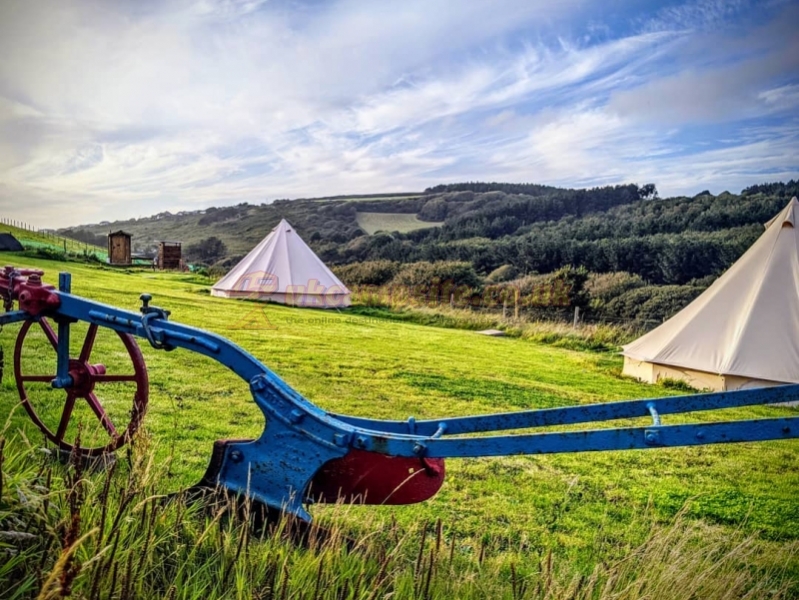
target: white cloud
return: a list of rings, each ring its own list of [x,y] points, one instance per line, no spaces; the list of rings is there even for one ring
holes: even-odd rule
[[[748,33],[732,55],[730,34],[712,30],[747,7],[738,4],[732,12],[717,2],[692,3],[639,19],[639,32],[613,36],[614,28],[586,16],[588,37],[578,33],[588,3],[505,0],[493,2],[340,0],[319,4],[224,0],[130,3],[71,0],[57,3],[11,0],[0,6],[0,213],[50,226],[281,197],[416,189],[446,180],[507,179],[578,186],[642,178],[674,191],[722,176],[747,183],[760,172],[789,173],[798,166],[784,127],[768,133],[744,133],[736,122],[772,114],[786,120],[797,103],[795,41],[779,42],[773,28]],[[753,158],[738,154],[724,168],[711,153],[688,148],[695,158],[682,158],[685,128],[714,121],[732,124],[727,134]],[[591,42],[596,31],[604,41]]]
[[[779,110],[789,110],[799,108],[799,84],[791,84],[769,89],[762,91],[757,97],[768,105],[772,106]]]
[[[622,118],[614,112],[603,109],[572,110],[551,115],[550,122],[534,127],[524,139],[493,154],[490,158],[493,167],[509,180],[539,181],[566,186],[613,184],[625,182],[657,183],[661,196],[692,195],[705,188],[718,192],[725,190],[738,190],[754,183],[795,178],[797,171],[796,149],[799,145],[799,121],[778,128],[760,127],[745,129],[724,148],[687,149],[674,139],[676,133],[664,134]],[[764,174],[764,165],[770,165]]]

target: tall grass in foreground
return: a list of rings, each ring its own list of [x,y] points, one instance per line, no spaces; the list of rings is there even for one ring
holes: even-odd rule
[[[160,493],[165,466],[154,465],[147,438],[141,435],[132,449],[122,453],[116,463],[90,471],[74,459],[63,465],[23,439],[0,437],[0,598],[171,599],[351,599],[404,598],[617,599],[679,599],[787,598],[797,591],[786,573],[760,569],[757,538],[679,517],[667,526],[653,524],[649,539],[612,564],[597,564],[592,572],[578,572],[569,564],[554,558],[551,550],[503,547],[484,537],[476,546],[450,536],[446,525],[439,521],[408,528],[369,516],[369,507],[336,507],[325,512],[321,529],[313,528],[303,543],[295,542],[292,524],[285,519],[268,528],[248,526],[249,505],[232,512],[226,501],[189,501],[184,498],[168,498]],[[357,531],[343,529],[347,510],[356,510],[363,519]],[[797,543],[782,548],[787,558],[799,552]]]

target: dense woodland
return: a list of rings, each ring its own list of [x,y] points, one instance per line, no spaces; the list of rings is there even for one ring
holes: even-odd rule
[[[659,198],[654,184],[609,186],[590,189],[564,189],[534,184],[466,183],[435,186],[417,194],[276,201],[260,205],[243,204],[178,214],[163,213],[150,218],[88,226],[60,231],[65,235],[103,245],[106,232],[121,228],[133,234],[136,251],[150,251],[159,239],[183,239],[189,258],[220,273],[233,265],[284,217],[288,220],[326,263],[335,266],[347,285],[389,285],[407,281],[410,272],[415,278],[455,281],[483,293],[492,286],[515,285],[526,278],[555,273],[566,267],[586,273],[584,287],[592,299],[582,303],[597,316],[624,319],[663,319],[685,305],[727,268],[763,233],[763,227],[799,190],[799,181],[770,183],[748,187],[739,194],[702,192],[694,197]],[[387,231],[368,236],[358,225],[358,212],[415,214],[422,221],[444,224],[405,233]]]

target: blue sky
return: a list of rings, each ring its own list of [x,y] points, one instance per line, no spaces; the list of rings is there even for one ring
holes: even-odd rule
[[[422,0],[371,0],[291,1],[229,0],[117,2],[102,0],[5,0],[0,3],[0,215],[51,227],[278,198],[417,190],[440,183],[470,180],[517,181],[576,187],[632,182],[656,184],[662,196],[738,190],[753,183],[799,178],[799,1],[701,1],[658,3],[629,0],[497,0],[482,2]]]

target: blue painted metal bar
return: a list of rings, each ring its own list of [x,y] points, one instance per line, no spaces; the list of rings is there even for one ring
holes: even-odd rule
[[[434,439],[427,441],[426,457],[468,457],[612,450],[655,448],[782,439],[790,439],[799,436],[799,417],[780,418],[698,424],[683,424],[653,427],[620,428],[573,432],[555,432],[526,435],[444,439]]]
[[[69,360],[70,338],[70,324],[68,320],[62,320],[58,322],[57,364],[56,376],[52,383],[53,388],[66,388],[73,384],[72,378],[69,374]]]
[[[73,382],[69,374],[70,327],[70,320],[63,319],[58,321],[57,367],[56,373],[56,377],[52,382],[52,386],[56,388],[65,388],[71,386]],[[59,275],[59,291],[66,293],[71,293],[71,274],[62,271]]]
[[[11,324],[23,321],[31,317],[24,311],[17,310],[3,313],[0,313],[0,326]]]
[[[71,293],[71,274],[68,272],[59,272],[59,283],[58,287],[60,292],[67,293]]]
[[[711,393],[638,400],[633,400],[587,405],[452,418],[446,419],[449,435],[573,424],[651,416],[650,405],[660,415],[675,414],[732,408],[754,405],[799,401],[799,385],[792,384],[743,391]],[[357,427],[395,434],[408,433],[408,421],[383,421],[337,414],[333,416],[344,422]],[[432,435],[437,429],[442,419],[414,421],[415,432],[420,435]]]
[[[224,338],[215,334],[173,322],[161,320],[151,327],[154,333],[165,338],[176,346],[208,356],[228,367],[246,381],[250,381],[255,376],[270,371],[252,355]],[[67,294],[59,294],[61,304],[58,314],[106,327],[136,336],[146,338],[142,319],[142,315]]]

